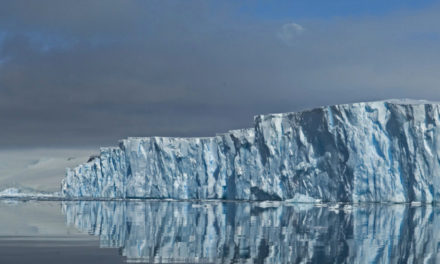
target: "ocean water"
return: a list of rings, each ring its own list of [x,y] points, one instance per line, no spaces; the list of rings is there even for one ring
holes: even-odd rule
[[[341,204],[289,204],[278,202],[219,202],[215,201],[197,202],[155,201],[28,201],[2,199],[0,203],[0,263],[124,263],[128,262],[145,263],[435,263],[440,261],[440,207],[432,205],[388,204],[363,204],[359,205]]]

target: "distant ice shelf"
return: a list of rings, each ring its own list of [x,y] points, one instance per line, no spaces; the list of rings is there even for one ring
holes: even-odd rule
[[[62,196],[68,198],[140,198],[264,200],[285,200],[296,202],[417,202],[429,203],[440,200],[440,104],[426,101],[404,100],[381,101],[327,106],[299,112],[255,116],[253,128],[234,130],[212,137],[196,138],[146,137],[128,138],[121,141],[118,147],[102,148],[99,156],[73,169],[67,169],[67,174],[62,183]]]
[[[61,196],[59,192],[54,192],[52,193],[48,192],[44,192],[28,189],[11,187],[0,191],[0,199],[45,199],[49,200],[56,199],[60,199],[65,198]]]

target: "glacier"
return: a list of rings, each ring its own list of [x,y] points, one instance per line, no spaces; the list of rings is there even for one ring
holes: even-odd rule
[[[66,198],[140,198],[189,200],[197,199],[256,200],[278,200],[296,202],[386,202],[402,203],[411,202],[432,203],[440,200],[440,104],[426,101],[404,100],[387,100],[327,106],[298,112],[254,116],[254,127],[230,131],[213,137],[193,138],[165,137],[130,137],[119,142],[119,146],[102,148],[98,157],[67,171],[61,187],[61,194]]]

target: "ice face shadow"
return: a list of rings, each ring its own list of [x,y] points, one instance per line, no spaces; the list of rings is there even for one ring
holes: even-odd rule
[[[69,224],[81,230],[100,237],[100,247],[117,247],[128,262],[238,263],[372,263],[430,263],[440,260],[439,250],[440,244],[440,208],[429,206],[413,207],[406,205],[321,206],[256,203],[229,202],[225,203],[157,202],[138,202],[116,201],[112,202],[86,201],[63,202],[63,211]]]

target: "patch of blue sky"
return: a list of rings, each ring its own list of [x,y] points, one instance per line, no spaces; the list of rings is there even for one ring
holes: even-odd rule
[[[29,32],[25,34],[28,38],[33,48],[42,52],[48,52],[54,50],[64,50],[72,48],[78,41],[72,37],[68,37],[60,35],[50,34],[38,32]]]
[[[381,0],[339,0],[334,1],[322,0],[309,1],[311,0],[282,0],[278,1],[266,0],[260,1],[247,1],[241,2],[239,9],[243,13],[260,18],[273,19],[314,19],[319,18],[323,19],[335,17],[356,16],[369,16],[384,15],[401,10],[414,10],[426,8],[431,6],[439,2],[432,0],[389,0],[385,1]]]
[[[8,59],[8,57],[5,57],[3,53],[2,55],[2,46],[7,34],[7,32],[5,31],[0,31],[0,65],[1,65],[7,61]]]
[[[7,35],[7,32],[5,31],[1,31],[0,29],[0,55],[1,53],[2,47]]]
[[[0,57],[0,66],[6,62],[7,62],[9,58],[7,57]]]
[[[418,32],[410,34],[409,33],[409,38],[410,40],[421,41],[440,42],[440,31],[438,32]]]
[[[6,31],[1,31],[0,29],[0,44],[3,42],[6,37],[7,33]]]
[[[93,36],[95,37],[91,37],[86,40],[87,44],[91,46],[92,47],[98,47],[103,46],[110,45],[123,42],[128,40],[128,38],[119,37],[111,36]]]
[[[122,41],[122,39],[118,37],[110,36],[95,36],[83,39],[78,39],[71,37],[63,35],[59,35],[35,32],[31,33],[27,33],[26,35],[29,39],[34,49],[38,50],[42,52],[49,52],[55,50],[67,50],[72,48],[76,45],[80,43],[85,44],[92,47],[97,47],[101,46],[110,45]]]

